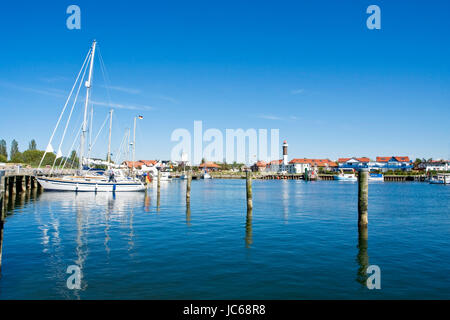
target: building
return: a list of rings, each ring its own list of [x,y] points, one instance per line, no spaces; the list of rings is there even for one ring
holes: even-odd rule
[[[288,173],[304,173],[306,168],[309,172],[313,170],[317,172],[320,170],[323,171],[335,171],[338,167],[337,163],[328,159],[319,159],[295,158],[289,162],[289,168]]]
[[[339,168],[352,169],[366,168],[376,165],[367,157],[363,157],[359,158],[354,157],[350,158],[339,158],[337,162]]]
[[[418,166],[419,169],[424,170],[427,172],[432,171],[450,171],[450,161],[441,159],[442,160],[432,160],[420,163]]]
[[[273,160],[266,164],[266,170],[264,171],[269,172],[276,173],[280,172],[280,173],[282,172],[283,164],[283,159],[279,159],[281,160]]]
[[[203,170],[212,171],[216,171],[221,167],[215,163],[211,162],[206,162],[199,165],[199,169]]]
[[[294,159],[289,162],[288,172],[291,174],[305,173],[305,170],[311,171],[311,163],[307,160],[312,160],[310,159]]]
[[[411,160],[410,160],[408,156],[390,156],[392,157],[377,156],[376,159],[376,164],[375,169],[379,169],[383,172],[389,171],[390,170],[394,171],[396,170],[409,171],[413,168],[413,164]]]
[[[266,168],[267,164],[263,161],[257,161],[257,162],[253,164],[250,168],[251,168],[251,171],[256,172],[262,172],[266,171]]]

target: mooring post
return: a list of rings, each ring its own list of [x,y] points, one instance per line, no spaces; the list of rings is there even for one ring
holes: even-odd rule
[[[191,189],[192,173],[190,172],[187,173],[186,190],[186,202],[188,206],[190,203],[191,193]]]
[[[24,191],[25,182],[24,180],[24,176],[16,176],[16,188],[17,193],[20,193]]]
[[[247,208],[246,225],[246,233],[245,237],[246,247],[249,248],[252,243],[252,209]]]
[[[246,185],[247,203],[247,207],[248,209],[252,209],[253,208],[252,195],[252,175],[251,171],[247,171],[246,174]]]
[[[27,175],[26,178],[26,188],[28,191],[31,187],[31,179],[32,177]]]
[[[10,194],[12,195],[16,194],[16,176],[10,176],[9,178]]]
[[[6,188],[5,187],[5,183],[6,179],[4,175],[4,171],[2,172],[0,172],[0,221],[3,221],[3,215],[5,204],[5,192]]]
[[[368,178],[369,172],[368,168],[362,168],[358,174],[358,223],[359,227],[367,227],[368,223]]]
[[[357,274],[357,281],[361,284],[365,286],[366,285],[367,275],[366,270],[369,265],[368,246],[368,230],[367,226],[363,226],[358,228],[358,249],[357,260],[359,266]]]
[[[158,193],[160,189],[160,181],[161,175],[160,171],[158,171],[157,178],[157,189]]]
[[[3,237],[4,222],[3,217],[0,221],[0,271],[1,273],[2,265],[2,253]]]
[[[160,203],[160,179],[161,175],[160,171],[158,171],[157,180],[157,210],[159,213]]]

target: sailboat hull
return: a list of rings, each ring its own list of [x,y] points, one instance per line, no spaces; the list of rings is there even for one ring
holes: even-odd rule
[[[81,181],[83,180],[76,181],[59,178],[37,178],[38,182],[42,186],[44,190],[51,191],[61,191],[84,192],[132,192],[145,191],[146,187],[142,183],[136,182],[129,182],[123,181],[117,182],[95,181]]]

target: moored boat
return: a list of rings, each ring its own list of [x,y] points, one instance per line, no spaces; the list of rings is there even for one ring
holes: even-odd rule
[[[371,181],[384,181],[384,177],[383,174],[379,173],[369,173],[369,175],[368,180]]]
[[[338,175],[333,176],[334,180],[343,181],[357,181],[357,178],[354,170],[352,169],[347,170],[343,169],[340,169]]]
[[[431,184],[439,184],[450,185],[450,174],[437,174],[437,175],[430,177],[429,182]]]

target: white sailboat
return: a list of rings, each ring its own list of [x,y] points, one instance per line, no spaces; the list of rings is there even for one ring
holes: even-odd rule
[[[36,176],[37,180],[44,189],[53,191],[98,192],[129,192],[144,191],[146,188],[142,182],[134,176],[133,177],[125,176],[121,170],[112,170],[110,164],[110,156],[111,134],[109,134],[108,155],[108,176],[104,175],[98,175],[92,174],[83,170],[83,165],[85,161],[84,153],[86,140],[87,124],[87,116],[92,78],[93,69],[96,46],[96,41],[94,40],[87,57],[90,55],[89,70],[88,79],[85,83],[86,91],[86,97],[84,107],[84,115],[80,139],[80,147],[79,174],[74,176],[53,177],[51,176]],[[67,105],[68,99],[61,115],[51,137],[46,152],[52,152],[51,142],[62,115]],[[70,97],[81,73],[81,69],[80,72],[69,96]],[[61,152],[59,148],[57,157],[61,157]],[[110,120],[110,131],[111,133],[112,118]],[[44,153],[41,163],[45,156]],[[109,116],[112,117],[112,111]],[[84,68],[84,63],[82,69]]]

